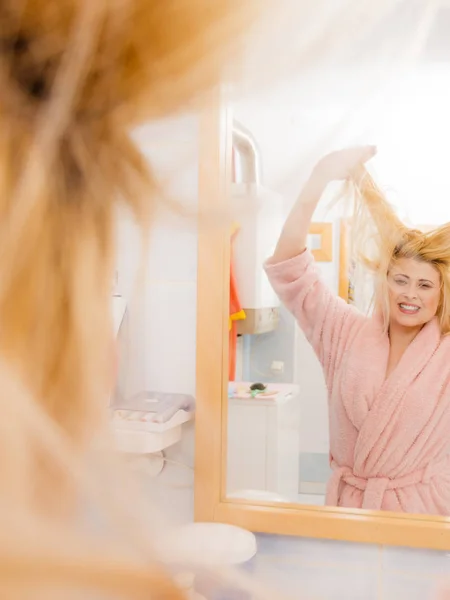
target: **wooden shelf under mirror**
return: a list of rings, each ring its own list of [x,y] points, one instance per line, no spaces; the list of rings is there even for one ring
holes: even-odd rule
[[[228,379],[229,293],[230,269],[230,230],[226,222],[220,224],[207,216],[226,209],[230,182],[231,140],[231,110],[221,92],[217,91],[209,100],[200,117],[199,172],[199,219],[197,317],[197,396],[195,464],[195,520],[200,521],[217,521],[236,525],[258,532],[382,544],[450,550],[450,518],[312,506],[302,506],[297,504],[261,502],[226,498],[226,480]],[[341,282],[342,296],[349,283],[343,275]]]

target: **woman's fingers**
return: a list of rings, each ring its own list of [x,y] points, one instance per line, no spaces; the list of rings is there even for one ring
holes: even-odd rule
[[[368,145],[370,146],[365,146],[362,151],[362,157],[361,162],[365,163],[366,162],[375,156],[377,152],[377,147],[374,145]]]

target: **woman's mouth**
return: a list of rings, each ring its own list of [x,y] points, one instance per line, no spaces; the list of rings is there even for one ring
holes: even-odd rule
[[[398,303],[399,309],[403,314],[410,314],[408,315],[416,314],[420,309],[420,307],[416,305],[407,303],[400,303],[399,305]]]

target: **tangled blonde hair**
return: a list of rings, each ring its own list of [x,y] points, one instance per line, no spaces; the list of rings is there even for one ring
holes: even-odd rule
[[[450,223],[431,230],[423,230],[407,227],[399,218],[382,191],[364,167],[350,182],[354,198],[354,211],[352,227],[352,250],[357,261],[373,275],[375,284],[373,303],[375,308],[381,311],[385,328],[389,326],[389,308],[387,284],[387,275],[393,264],[400,259],[409,258],[425,262],[433,266],[440,275],[441,292],[437,313],[442,335],[450,334]]]
[[[0,597],[11,600],[65,597],[74,590],[94,590],[125,598],[178,598],[181,594],[153,553],[125,500],[139,513],[132,491],[104,485],[110,459],[98,466],[92,458],[95,445],[97,460],[107,455],[101,440],[108,428],[107,411],[113,337],[110,307],[115,258],[115,226],[117,206],[125,203],[144,232],[148,231],[159,189],[148,163],[130,137],[134,126],[200,105],[204,94],[220,83],[224,68],[238,56],[243,36],[262,3],[234,0],[0,0],[0,349],[1,429]],[[106,537],[86,530],[80,517],[80,507],[87,503],[112,527]]]

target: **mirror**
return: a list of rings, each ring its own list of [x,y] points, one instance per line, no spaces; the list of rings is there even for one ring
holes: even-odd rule
[[[410,274],[407,286],[414,293],[392,292],[394,271],[389,259],[378,280],[363,270],[356,251],[361,219],[353,219],[355,192],[361,193],[360,207],[370,194],[389,203],[388,218],[378,220],[380,232],[389,224],[389,234],[378,238],[391,243],[404,226],[425,232],[450,221],[450,185],[446,175],[450,73],[447,37],[440,34],[447,13],[440,5],[426,14],[416,5],[418,21],[405,29],[404,5],[397,11],[386,7],[384,18],[362,32],[357,41],[346,39],[329,60],[285,73],[276,83],[230,96],[228,87],[212,96],[200,122],[199,212],[232,211],[233,217],[212,229],[205,218],[199,218],[197,310],[197,375],[195,519],[231,523],[252,531],[450,550],[450,478],[446,475],[450,425],[448,382],[448,355],[440,321],[432,316],[443,306],[427,300],[424,275]],[[329,152],[360,144],[377,144],[378,152],[367,165],[368,175],[349,186],[330,181],[323,189],[297,254],[291,255],[292,271],[274,261],[265,271],[264,262],[274,254],[283,225],[318,161]],[[431,326],[417,327],[415,340],[390,357],[390,340],[384,325],[372,336],[367,328],[376,315],[371,300],[377,288],[374,281],[383,282],[397,317],[410,318],[417,303]],[[337,352],[320,346],[326,339],[329,345],[340,339],[337,328],[322,332],[324,297],[354,328]],[[294,300],[318,285],[317,272],[325,292],[309,299],[307,324]],[[307,270],[311,279],[303,292],[297,290],[299,274]],[[409,266],[436,268],[413,259]],[[433,377],[424,371],[438,361]],[[382,190],[380,195],[371,186],[373,181]],[[305,244],[309,252],[299,257]],[[414,60],[401,62],[407,54]],[[364,241],[377,239],[359,235]]]
[[[379,151],[368,167],[398,215],[406,225],[424,230],[450,222],[450,183],[447,176],[447,142],[450,132],[450,65],[425,61],[413,70],[403,74],[381,99],[321,149],[311,151],[311,140],[341,123],[340,95],[327,93],[327,75],[290,80],[278,88],[233,105],[231,194],[243,204],[256,199],[258,209],[238,218],[230,235],[231,253],[229,351],[227,407],[226,498],[262,502],[392,511],[450,516],[450,431],[442,426],[449,421],[448,392],[442,393],[432,383],[436,377],[447,387],[448,373],[433,353],[444,356],[445,340],[437,341],[427,324],[410,347],[390,350],[388,335],[381,351],[378,338],[352,330],[337,350],[317,339],[314,350],[289,309],[285,307],[270,284],[262,263],[273,254],[281,229],[315,161],[326,152],[359,143],[376,143]],[[307,243],[323,282],[335,297],[355,306],[366,319],[374,319],[372,306],[373,280],[364,274],[352,254],[352,219],[342,201],[331,203],[341,187],[331,182],[323,194],[311,222]],[[421,280],[419,291],[399,289],[400,283],[409,286],[407,278],[397,277],[395,297],[406,320],[398,319],[399,327],[408,328],[412,311],[424,312],[423,322],[428,321],[434,286],[439,300],[439,275],[432,265],[412,264],[409,278]],[[326,303],[321,288],[305,300],[298,269],[286,266],[276,272],[282,288],[298,286],[297,294],[291,301],[301,318],[328,320],[314,335],[337,336],[337,329],[326,329],[333,316],[322,314],[318,307],[300,308],[301,303]],[[317,353],[338,352],[332,359],[339,365],[322,369]],[[384,382],[389,355],[395,366]],[[345,73],[351,90],[354,75]],[[304,285],[318,285],[309,275]],[[427,266],[437,279],[422,273]],[[328,312],[335,312],[335,304],[330,302]],[[309,321],[303,327],[317,327]],[[310,151],[310,163],[304,158]]]

